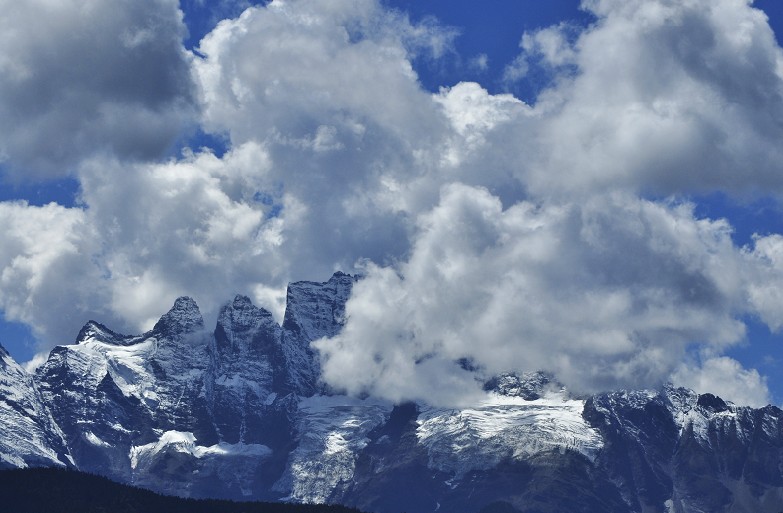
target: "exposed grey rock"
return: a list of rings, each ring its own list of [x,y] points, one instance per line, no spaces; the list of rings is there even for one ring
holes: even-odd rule
[[[127,337],[91,320],[80,332],[75,344],[54,348],[45,364],[31,377],[0,348],[0,466],[67,465],[164,492],[187,496],[344,503],[378,513],[445,511],[457,513],[609,512],[613,513],[780,512],[783,502],[783,411],[771,406],[758,409],[737,406],[718,397],[669,386],[656,391],[620,391],[575,398],[547,373],[504,374],[487,381],[485,399],[467,408],[436,408],[423,404],[395,405],[369,397],[361,399],[335,395],[319,382],[320,367],[311,342],[337,334],[345,322],[345,306],[356,278],[339,272],[325,283],[300,282],[289,285],[284,323],[280,327],[269,312],[253,305],[248,297],[237,296],[222,307],[214,331],[207,332],[197,305],[191,298],[180,298],[149,333]]]
[[[283,326],[282,342],[288,373],[288,384],[297,394],[306,397],[325,390],[319,385],[320,371],[319,361],[311,347],[312,342],[321,338],[334,336],[341,330],[344,323],[345,305],[350,295],[356,277],[341,272],[337,272],[325,283],[303,281],[290,284],[287,291],[287,302]]]
[[[30,375],[12,359],[6,350],[0,345],[0,469],[7,468],[35,466],[73,466],[73,462],[70,458],[61,431],[53,419]]]

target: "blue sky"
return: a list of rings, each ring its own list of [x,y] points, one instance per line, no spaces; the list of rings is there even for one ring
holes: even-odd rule
[[[780,49],[761,36],[751,46],[738,36],[741,18],[759,35],[765,25],[744,2],[722,0],[700,13],[689,0],[649,2],[667,15],[604,0],[587,9],[574,0],[495,0],[488,2],[417,0],[346,0],[329,9],[320,2],[258,3],[240,19],[247,2],[158,1],[146,13],[126,2],[119,9],[99,8],[88,21],[45,9],[38,16],[52,16],[52,33],[33,36],[6,29],[9,78],[0,85],[0,113],[15,124],[0,128],[3,181],[0,197],[10,228],[0,251],[0,272],[7,276],[1,301],[0,342],[21,362],[57,343],[68,343],[89,317],[128,332],[147,328],[179,294],[194,295],[209,318],[232,293],[245,293],[280,316],[287,280],[325,279],[337,268],[369,276],[355,302],[351,333],[319,348],[330,359],[326,378],[351,391],[394,390],[393,398],[409,398],[429,383],[400,376],[444,376],[469,388],[476,377],[455,371],[450,363],[466,356],[490,373],[510,362],[521,371],[540,365],[567,376],[567,384],[588,390],[617,386],[651,386],[672,376],[688,387],[718,386],[723,373],[735,373],[725,386],[744,390],[734,400],[783,402],[777,293],[777,234],[783,233],[780,199],[782,169],[775,147],[783,79],[769,62]],[[361,361],[368,336],[385,348],[390,340],[418,340],[398,350],[410,357],[397,373],[369,365],[367,375],[344,383],[345,368]],[[783,29],[783,7],[774,0],[757,0],[779,42]],[[389,319],[374,318],[369,303],[390,297],[409,298],[387,306]],[[452,292],[450,301],[418,303],[432,288]],[[638,238],[621,220],[635,216],[650,236]],[[68,35],[76,28],[105,43],[96,48]],[[63,49],[62,66],[47,61],[46,45]],[[334,27],[359,34],[346,44]],[[475,282],[470,265],[488,274]],[[556,251],[545,266],[536,256]],[[662,68],[652,81],[647,74],[655,64]],[[22,12],[16,23],[24,24],[33,14]]]

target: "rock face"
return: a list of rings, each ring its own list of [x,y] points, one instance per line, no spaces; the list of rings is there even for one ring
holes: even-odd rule
[[[286,310],[282,330],[282,344],[288,371],[288,384],[293,391],[303,396],[309,396],[325,390],[319,386],[320,368],[319,362],[310,346],[311,342],[323,337],[332,337],[340,331],[344,322],[345,306],[356,278],[338,271],[327,283],[299,282],[290,284],[288,288]]]
[[[499,375],[486,383],[484,399],[468,408],[446,409],[420,404],[392,404],[371,398],[358,399],[337,395],[319,382],[320,368],[310,342],[340,332],[354,277],[338,272],[326,283],[300,282],[289,285],[284,325],[278,326],[270,314],[239,295],[222,307],[214,332],[207,332],[197,306],[191,298],[180,298],[149,333],[125,337],[92,320],[81,330],[74,345],[56,347],[34,375],[29,375],[0,348],[0,467],[43,466],[74,467],[159,491],[185,496],[343,503],[370,512],[428,511],[503,513],[563,512],[778,512],[783,510],[783,411],[771,406],[759,409],[739,407],[713,396],[667,386],[657,391],[618,391],[585,398],[573,397],[551,376],[541,373]]]
[[[61,431],[50,415],[42,400],[40,393],[31,376],[14,361],[4,348],[0,345],[0,469],[34,466],[73,466],[74,462],[70,457]]]
[[[735,512],[780,512],[783,501],[783,411],[771,405],[761,409],[739,408],[710,394],[699,395],[683,388],[664,387],[660,392],[615,392],[589,398],[583,416],[599,429],[609,444],[601,454],[599,464],[608,470],[624,499],[637,511],[652,510],[663,502],[671,511],[682,512],[730,511]]]
[[[252,305],[247,297],[238,296],[222,308],[214,334],[206,334],[198,307],[191,298],[179,298],[149,333],[132,337],[119,335],[92,321],[82,329],[76,344],[55,348],[35,378],[63,433],[78,468],[161,491],[189,496],[262,497],[283,469],[279,456],[275,461],[273,447],[284,449],[291,439],[286,403],[281,385],[285,381],[279,329],[269,313]]]

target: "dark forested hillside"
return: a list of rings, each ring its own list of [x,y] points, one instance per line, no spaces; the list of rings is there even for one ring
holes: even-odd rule
[[[7,513],[222,513],[360,513],[355,509],[339,506],[224,501],[220,500],[193,500],[161,495],[150,491],[116,483],[105,478],[81,472],[51,468],[0,470],[0,511]]]

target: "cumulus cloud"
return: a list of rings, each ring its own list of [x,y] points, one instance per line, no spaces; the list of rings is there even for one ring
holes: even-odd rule
[[[0,216],[4,227],[0,247],[0,275],[2,282],[0,305],[7,319],[29,323],[46,346],[70,341],[87,319],[97,319],[127,333],[148,330],[179,294],[196,296],[207,314],[214,314],[225,299],[238,292],[250,294],[257,288],[261,299],[273,297],[271,290],[284,288],[285,264],[278,249],[286,240],[281,228],[286,222],[296,226],[300,206],[283,194],[276,196],[261,195],[259,191],[270,189],[262,172],[268,164],[264,151],[257,145],[249,144],[236,148],[220,159],[209,153],[192,154],[182,160],[158,164],[124,164],[114,160],[96,159],[81,168],[81,199],[86,208],[67,208],[54,204],[36,208],[23,203],[0,203]]]
[[[181,133],[185,122],[193,113],[194,90],[189,70],[189,58],[182,46],[182,37],[186,30],[176,0],[157,0],[150,2],[92,0],[88,1],[66,0],[55,2],[36,0],[21,2],[2,0],[0,6],[4,14],[0,20],[0,161],[14,179],[49,177],[72,173],[82,160],[97,153],[111,153],[123,158],[148,159],[159,157]]]
[[[421,173],[425,155],[449,125],[439,106],[420,88],[409,60],[422,53],[437,57],[449,43],[452,33],[429,22],[414,26],[403,14],[388,12],[372,1],[346,1],[325,3],[281,2],[247,10],[240,18],[223,22],[203,41],[192,72],[199,78],[205,128],[229,133],[233,148],[221,159],[206,151],[163,163],[133,162],[121,155],[79,155],[80,209],[63,210],[80,218],[85,229],[73,235],[74,252],[90,262],[89,271],[48,277],[64,290],[88,282],[96,291],[94,301],[76,308],[64,301],[55,315],[73,320],[67,330],[42,312],[28,312],[27,321],[37,326],[46,346],[70,336],[86,318],[96,317],[123,330],[147,329],[178,294],[193,294],[209,316],[230,294],[245,292],[279,313],[281,296],[289,279],[324,279],[337,269],[350,270],[360,256],[384,261],[406,251],[406,213],[396,197],[398,184]],[[9,290],[7,304],[28,298],[21,288],[17,293]],[[102,96],[95,91],[96,100],[112,101],[113,90]],[[19,319],[14,309],[6,307],[7,318]],[[183,75],[183,70],[175,66],[169,73]],[[24,159],[11,154],[13,162],[24,164]],[[177,42],[177,30],[166,36]]]
[[[439,206],[419,216],[409,258],[392,267],[367,266],[367,276],[349,302],[347,329],[335,339],[319,341],[327,381],[352,391],[418,398],[438,373],[461,384],[425,394],[433,401],[459,401],[465,388],[476,390],[482,379],[498,371],[547,369],[576,389],[589,391],[623,386],[653,386],[670,378],[690,346],[703,344],[715,353],[745,338],[741,314],[759,315],[773,330],[779,328],[779,236],[758,238],[752,248],[735,248],[727,222],[695,218],[692,205],[643,200],[633,194],[646,191],[675,194],[717,189],[740,195],[764,189],[779,190],[779,115],[783,88],[781,52],[763,14],[738,1],[716,2],[707,7],[690,1],[666,2],[585,2],[598,21],[575,39],[572,26],[560,25],[523,36],[521,55],[506,69],[507,80],[522,78],[533,57],[554,72],[553,84],[532,107],[489,94],[475,86],[462,84],[438,98],[461,139],[448,154],[453,176],[492,190],[446,186]],[[510,196],[509,188],[473,181],[479,173],[510,169],[520,190]],[[756,391],[739,397],[755,404],[766,400],[766,384],[736,367],[735,379]],[[499,122],[471,123],[470,115]],[[711,361],[700,372],[706,376],[719,360]]]
[[[417,53],[425,50],[435,55],[442,53],[452,35],[436,26],[411,24],[405,16],[384,10],[377,2],[357,0],[338,0],[333,2],[273,2],[266,8],[248,9],[238,19],[223,22],[201,42],[198,51],[206,57],[196,62],[196,71],[203,91],[205,127],[218,131],[227,131],[234,143],[275,136],[284,141],[308,141],[322,124],[331,127],[351,145],[371,143],[373,135],[380,131],[403,144],[422,149],[432,142],[431,133],[440,131],[428,94],[420,88],[410,61]]]
[[[761,407],[770,404],[770,397],[767,385],[767,380],[754,369],[746,369],[736,360],[724,356],[708,358],[700,365],[681,364],[675,372],[672,379],[675,384],[689,388],[701,393],[711,393],[741,406]]]
[[[564,67],[568,66],[572,67],[576,65],[576,59],[577,55],[573,47],[572,39],[579,34],[578,29],[566,23],[562,23],[558,25],[524,33],[519,45],[522,51],[513,61],[506,65],[503,72],[503,80],[508,87],[525,78],[533,66],[544,69],[549,72],[555,71],[562,72]]]
[[[53,203],[40,207],[29,206],[24,202],[0,202],[0,223],[3,227],[0,246],[0,304],[6,319],[29,324],[36,336],[49,342],[62,341],[63,334],[74,335],[74,325],[85,320],[77,318],[85,313],[85,306],[100,305],[105,296],[100,288],[96,290],[88,284],[100,275],[91,262],[90,246],[83,243],[92,239],[90,227],[86,224],[83,210],[65,208]]]
[[[134,321],[137,329],[150,326],[179,294],[195,295],[207,313],[216,311],[220,303],[235,292],[249,293],[253,283],[261,282],[278,284],[283,265],[277,248],[286,240],[282,230],[284,223],[295,223],[299,208],[284,194],[269,196],[260,193],[271,188],[264,174],[269,165],[267,154],[257,145],[248,143],[233,150],[220,159],[209,153],[191,155],[182,160],[159,164],[140,164],[130,167],[117,162],[95,161],[82,170],[82,200],[89,205],[86,215],[101,242],[101,253],[98,257],[105,274],[104,284],[111,292],[112,310]]]
[[[504,69],[502,78],[504,83],[508,86],[525,78],[529,71],[529,65],[526,56],[521,55],[516,57],[513,61],[505,66]]]
[[[397,399],[425,394],[440,401],[459,400],[472,380],[474,391],[483,380],[501,372],[538,369],[552,372],[573,389],[584,392],[627,386],[651,386],[666,381],[692,342],[705,340],[718,349],[743,339],[745,326],[735,318],[743,308],[742,254],[732,243],[726,222],[694,219],[691,205],[664,205],[624,195],[599,196],[582,205],[538,205],[524,201],[504,210],[499,199],[480,188],[452,185],[445,187],[440,204],[419,220],[419,231],[409,259],[396,268],[369,266],[346,307],[347,327],[338,337],[315,344],[324,356],[325,380],[355,393],[398,394]],[[449,378],[461,376],[462,386],[432,392],[428,384],[438,370]]]
[[[359,256],[383,262],[406,251],[409,199],[399,191],[427,172],[438,153],[449,123],[427,92],[421,89],[410,60],[422,52],[437,56],[453,35],[432,24],[414,25],[402,14],[386,11],[377,2],[342,0],[334,2],[273,2],[265,8],[250,9],[237,19],[222,23],[200,43],[199,51],[204,57],[195,63],[202,91],[205,127],[227,133],[235,146],[251,140],[263,143],[273,163],[269,170],[270,180],[305,206],[304,220],[288,253],[292,267],[315,279],[336,267],[350,268]]]
[[[772,331],[779,332],[783,326],[783,298],[780,285],[783,278],[783,236],[776,234],[763,237],[755,235],[752,248],[745,248],[748,259],[752,261],[753,265],[748,267],[747,271],[754,273],[754,280],[748,291],[749,300],[760,318]]]
[[[559,25],[537,30],[533,32],[526,32],[523,36],[519,46],[524,50],[524,55],[540,56],[542,62],[550,67],[557,68],[575,64],[577,56],[571,40],[574,35],[578,35],[578,29],[566,23],[561,23]]]
[[[597,21],[581,31],[563,24],[524,35],[517,64],[546,66],[552,83],[530,106],[509,94],[493,95],[476,83],[447,84],[435,94],[423,89],[411,63],[420,56],[436,59],[448,52],[455,33],[429,20],[419,24],[373,0],[274,1],[217,24],[190,57],[181,49],[182,21],[175,2],[156,0],[153,9],[122,3],[111,9],[96,0],[83,16],[58,16],[57,6],[46,10],[58,31],[96,18],[90,33],[97,40],[114,35],[91,54],[96,68],[60,75],[65,66],[42,67],[37,36],[0,31],[23,44],[0,51],[0,69],[20,68],[0,80],[0,112],[33,85],[50,93],[28,94],[28,122],[0,143],[10,169],[48,169],[24,148],[40,148],[41,162],[63,161],[60,171],[73,168],[81,186],[78,208],[0,203],[5,232],[0,233],[0,305],[7,318],[34,325],[45,346],[71,339],[85,319],[95,317],[124,331],[146,330],[180,293],[194,296],[209,318],[232,293],[245,293],[280,315],[287,280],[324,280],[336,269],[364,272],[348,305],[347,327],[338,337],[317,342],[327,382],[355,393],[370,392],[396,400],[419,399],[445,404],[467,401],[489,374],[505,371],[550,370],[576,390],[590,391],[621,386],[653,386],[690,369],[708,378],[718,366],[730,370],[747,393],[736,400],[762,401],[764,378],[719,359],[722,351],[745,338],[743,315],[756,315],[774,330],[783,326],[778,290],[783,277],[783,238],[768,234],[744,249],[733,244],[727,220],[699,218],[685,197],[697,190],[721,190],[732,196],[780,189],[781,52],[762,13],[740,0],[585,1]],[[158,153],[177,131],[192,99],[198,104],[201,129],[229,141],[226,155],[187,149],[181,158],[152,162],[136,159]],[[32,104],[32,98],[75,97],[82,116],[72,119],[71,103]],[[714,361],[682,367],[693,346],[708,349]],[[120,55],[153,65],[145,72],[108,57]],[[134,87],[126,90],[103,83],[112,76],[126,77]],[[111,114],[128,108],[154,122]],[[70,57],[83,40],[64,38]],[[29,56],[30,76],[23,73],[21,56]],[[39,126],[62,135],[50,141]],[[107,121],[125,120],[122,133]]]
[[[746,0],[724,0],[706,3],[693,0],[625,1],[615,0],[592,0],[582,3],[598,20],[578,37],[572,51],[563,47],[551,29],[544,32],[556,43],[545,46],[539,38],[535,47],[557,61],[566,59],[576,65],[576,73],[556,77],[554,86],[537,99],[544,117],[538,142],[545,149],[527,178],[531,188],[546,194],[556,190],[576,193],[608,187],[623,187],[662,194],[677,194],[687,191],[727,190],[737,193],[781,191],[781,145],[783,109],[783,56],[763,12],[750,7]]]

